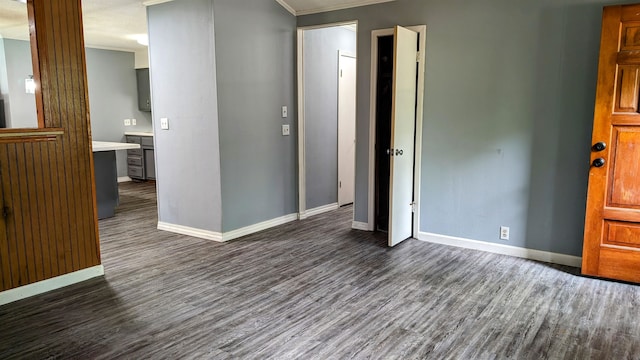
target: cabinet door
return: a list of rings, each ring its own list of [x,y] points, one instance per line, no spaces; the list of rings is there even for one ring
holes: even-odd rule
[[[145,162],[144,166],[146,175],[146,179],[153,180],[155,180],[156,176],[155,175],[155,169],[154,150],[150,149],[145,149],[144,152],[144,162]]]
[[[136,69],[137,80],[138,94],[138,102],[139,110],[149,112],[151,111],[151,102],[150,85],[149,68],[143,69]]]

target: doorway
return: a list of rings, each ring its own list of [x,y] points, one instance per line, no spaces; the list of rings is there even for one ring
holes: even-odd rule
[[[410,236],[417,237],[419,225],[420,176],[424,83],[424,62],[426,25],[403,28],[398,26],[394,29],[373,30],[372,34],[371,49],[371,74],[369,160],[368,230],[389,231],[389,245],[394,246]],[[397,120],[404,117],[400,126]]]
[[[354,203],[355,185],[355,152],[356,138],[355,134],[356,128],[356,67],[357,59],[355,55],[344,51],[339,51],[338,82],[338,206],[342,206]]]
[[[357,33],[357,22],[346,22],[298,29],[298,128],[299,220],[354,203],[355,194],[356,103]]]

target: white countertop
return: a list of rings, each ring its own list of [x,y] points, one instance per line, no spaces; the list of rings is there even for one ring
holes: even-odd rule
[[[140,144],[130,143],[109,142],[97,141],[92,141],[93,152],[110,151],[117,150],[136,149],[140,148]]]
[[[149,136],[153,137],[154,136],[153,132],[125,132],[124,135],[137,136]]]

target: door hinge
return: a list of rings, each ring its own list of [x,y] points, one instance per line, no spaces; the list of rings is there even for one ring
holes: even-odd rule
[[[416,204],[417,203],[414,202],[410,203],[411,208],[411,212],[414,213],[416,212]]]
[[[340,69],[340,76],[342,79],[343,75],[343,71],[344,70]]]
[[[419,52],[417,52],[416,55],[416,62],[420,62],[420,57],[421,53]]]
[[[341,181],[339,181],[339,188],[343,187],[342,186]]]

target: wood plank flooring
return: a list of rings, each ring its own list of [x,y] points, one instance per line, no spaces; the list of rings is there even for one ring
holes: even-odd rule
[[[414,359],[640,359],[640,287],[577,276],[577,269],[546,264],[511,257],[409,240],[394,249],[385,248],[385,237],[350,229],[350,207],[281,226],[225,244],[157,231],[154,184],[127,183],[121,186],[121,204],[115,218],[100,221],[101,245],[106,278],[94,280],[0,307],[0,359]]]

